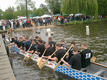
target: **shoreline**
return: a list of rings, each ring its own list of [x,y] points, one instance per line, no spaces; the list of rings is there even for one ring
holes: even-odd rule
[[[100,19],[98,20],[91,20],[79,21],[74,21],[62,24],[55,24],[55,26],[67,26],[72,25],[85,24],[90,24],[94,23],[103,22],[107,21],[107,19],[101,19],[103,20]]]
[[[53,25],[49,25],[47,26],[37,26],[36,28],[36,26],[24,28],[20,27],[22,28],[13,29],[10,31],[16,31],[14,32],[23,31],[30,31],[34,29],[37,30],[48,28],[53,28],[57,26]],[[9,30],[0,30],[0,35],[1,33],[5,33]]]

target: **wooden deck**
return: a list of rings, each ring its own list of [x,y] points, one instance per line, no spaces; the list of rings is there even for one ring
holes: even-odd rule
[[[7,55],[7,54],[3,40],[1,34],[0,35],[0,80],[16,80],[11,67],[8,56]]]

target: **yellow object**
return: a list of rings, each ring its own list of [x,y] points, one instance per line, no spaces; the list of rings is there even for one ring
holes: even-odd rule
[[[27,63],[31,58],[32,56],[28,57],[25,57],[24,59]]]
[[[47,63],[49,59],[45,60],[47,61],[41,62],[41,63],[39,67],[41,70],[43,68],[46,63]],[[51,57],[55,54],[57,50],[55,50],[51,56]]]
[[[44,52],[41,57],[37,63],[38,66],[41,70],[42,64],[41,65],[42,61],[42,60],[45,53],[47,49],[45,49]]]
[[[95,62],[96,61],[96,57],[94,56],[91,58],[91,62]]]

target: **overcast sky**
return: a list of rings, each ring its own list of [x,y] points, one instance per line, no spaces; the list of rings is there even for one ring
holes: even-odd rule
[[[15,6],[15,4],[16,0],[0,0],[0,9],[4,10],[8,8],[10,6]],[[35,6],[38,8],[39,7],[41,3],[45,4],[45,0],[32,0],[36,2]]]

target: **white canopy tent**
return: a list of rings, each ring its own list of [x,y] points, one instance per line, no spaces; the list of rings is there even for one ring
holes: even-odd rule
[[[35,19],[36,18],[37,19],[41,18],[41,16],[37,16],[32,18]]]
[[[68,16],[73,16],[73,14],[71,14]]]
[[[74,15],[76,16],[80,16],[84,14],[79,13],[77,14]]]
[[[45,15],[41,16],[41,18],[53,17],[51,15],[43,14]]]
[[[19,17],[18,20],[22,20],[27,18],[26,17]]]

